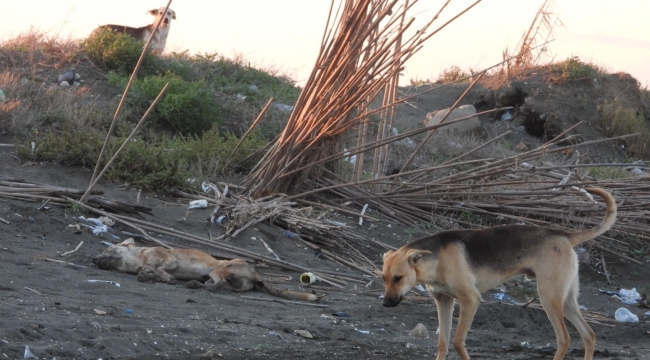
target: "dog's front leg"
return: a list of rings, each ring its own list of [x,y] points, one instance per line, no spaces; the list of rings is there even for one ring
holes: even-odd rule
[[[170,284],[176,284],[176,279],[172,275],[168,273],[161,267],[154,267],[149,265],[145,265],[139,272],[137,277],[138,281],[143,282],[151,281],[156,282],[164,282]]]
[[[438,352],[437,356],[437,360],[445,360],[449,347],[449,342],[452,324],[452,320],[454,299],[450,296],[429,291],[431,296],[435,299],[437,309],[439,326]]]
[[[481,297],[477,289],[468,289],[467,291],[459,292],[458,297],[460,308],[459,320],[453,342],[454,347],[459,356],[463,360],[468,360],[470,359],[465,347],[465,342],[467,334],[472,323]]]
[[[211,292],[215,292],[221,289],[228,289],[228,284],[227,280],[222,278],[219,273],[219,269],[215,269],[209,273],[209,279],[205,282],[205,286],[207,290]]]

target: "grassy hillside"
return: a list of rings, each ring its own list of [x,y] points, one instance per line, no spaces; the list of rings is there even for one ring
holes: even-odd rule
[[[224,172],[245,171],[248,165],[238,163],[278,134],[290,112],[272,106],[258,128],[244,142],[229,164],[224,163],[246,129],[271,97],[279,104],[293,105],[300,90],[289,77],[275,71],[255,68],[241,58],[231,59],[218,54],[201,54],[173,53],[159,58],[148,52],[125,101],[125,106],[119,117],[110,145],[111,153],[119,147],[165,84],[169,83],[168,90],[149,116],[144,127],[123,153],[107,175],[109,180],[126,182],[134,186],[154,190],[172,186],[185,186],[187,179],[213,179]],[[44,33],[34,30],[0,42],[0,86],[7,99],[0,104],[0,133],[10,134],[20,145],[19,154],[27,160],[93,167],[122,94],[142,49],[142,44],[128,37],[107,32],[83,41],[50,37]],[[70,88],[59,87],[58,76],[72,69],[79,75]]]

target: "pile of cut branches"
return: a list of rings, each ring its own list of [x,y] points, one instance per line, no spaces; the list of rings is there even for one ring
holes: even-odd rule
[[[480,1],[475,3],[433,31],[429,30],[440,13],[411,35],[405,35],[415,20],[408,14],[417,0],[400,2],[393,0],[346,0],[335,15],[333,2],[327,29],[323,38],[319,55],[310,77],[301,93],[285,128],[273,145],[245,180],[244,185],[249,193],[258,197],[265,193],[295,193],[306,178],[320,176],[320,167],[304,167],[328,156],[340,147],[340,136],[353,127],[367,121],[371,115],[380,113],[395,103],[388,104],[370,111],[368,99],[375,99],[386,84],[398,76],[405,62],[419,50],[424,42],[442,28]],[[440,10],[444,9],[449,2],[448,0]]]

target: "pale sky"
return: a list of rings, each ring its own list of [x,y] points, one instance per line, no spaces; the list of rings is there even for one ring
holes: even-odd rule
[[[240,53],[254,65],[278,68],[291,75],[300,85],[306,80],[315,60],[330,6],[330,0],[208,0],[174,0],[171,5],[178,17],[172,24],[166,50],[182,51],[186,49],[191,53],[219,53],[230,57]],[[613,71],[626,71],[646,86],[650,86],[650,21],[646,20],[650,12],[650,0],[556,0],[556,12],[566,27],[555,29],[556,40],[549,46],[558,61],[574,55]],[[542,0],[483,0],[481,3],[429,40],[419,54],[407,62],[404,78],[435,78],[440,71],[453,65],[463,68],[484,68],[501,61],[503,50],[507,47],[513,49],[532,20]],[[151,23],[154,18],[146,14],[148,10],[166,5],[167,0],[121,0],[101,1],[79,0],[23,0],[19,1],[6,1],[2,10],[3,20],[0,24],[0,40],[34,27],[62,37],[83,38],[99,25],[108,23],[141,26]],[[443,2],[439,0],[421,0],[415,12],[417,20],[421,23],[433,16]],[[473,2],[473,0],[452,0],[439,24]]]

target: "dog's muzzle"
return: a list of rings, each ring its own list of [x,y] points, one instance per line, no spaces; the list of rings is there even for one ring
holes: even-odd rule
[[[385,307],[394,307],[398,305],[401,301],[402,300],[402,296],[396,297],[391,297],[385,296],[383,300],[383,304],[381,304]]]
[[[93,258],[92,262],[96,265],[103,270],[108,270],[113,268],[113,262],[115,261],[111,261],[108,257],[100,255],[98,256]]]

